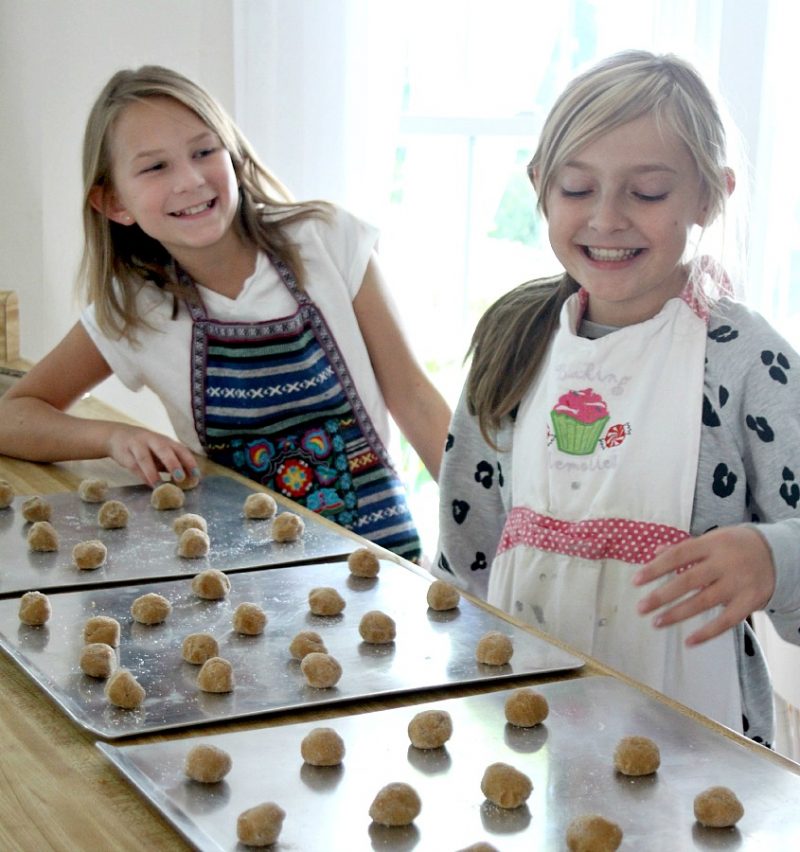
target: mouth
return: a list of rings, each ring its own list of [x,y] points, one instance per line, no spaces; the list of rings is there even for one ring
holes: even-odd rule
[[[581,247],[585,255],[591,260],[603,262],[619,262],[631,259],[640,255],[645,250],[640,248],[604,248],[585,245]]]
[[[179,218],[196,215],[212,208],[215,203],[215,199],[214,199],[177,211],[172,212],[168,215]]]

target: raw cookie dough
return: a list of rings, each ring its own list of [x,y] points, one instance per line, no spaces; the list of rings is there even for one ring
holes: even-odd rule
[[[234,683],[233,668],[229,661],[220,657],[213,657],[204,662],[197,677],[197,685],[202,691],[212,693],[228,693],[233,691]]]
[[[273,517],[277,510],[277,504],[273,497],[268,494],[261,492],[257,492],[248,495],[244,502],[243,512],[245,517],[249,519],[267,519]]]
[[[456,587],[445,581],[436,579],[429,587],[427,591],[427,602],[430,608],[436,611],[445,611],[457,608],[460,602],[460,594]]]
[[[218,783],[228,774],[232,766],[231,756],[224,750],[209,744],[198,744],[189,750],[186,756],[184,767],[185,774],[193,780],[203,783]]]
[[[506,635],[498,631],[489,631],[482,636],[478,642],[476,650],[476,658],[479,663],[496,666],[507,665],[513,654],[513,645],[511,639]]]
[[[81,570],[94,570],[105,563],[107,555],[107,549],[104,543],[96,539],[77,543],[72,550],[73,565]]]
[[[30,626],[40,626],[46,623],[51,614],[51,608],[49,600],[46,595],[38,591],[29,591],[21,596],[19,608],[19,620]]]
[[[373,610],[364,614],[361,619],[359,626],[359,632],[363,640],[370,644],[385,644],[393,642],[396,636],[396,626],[394,620],[386,614],[377,610]]]
[[[81,500],[87,503],[101,503],[106,500],[108,489],[108,484],[105,480],[96,478],[89,478],[81,481],[78,487],[78,495]]]
[[[497,848],[485,841],[479,841],[458,851],[459,852],[498,852]]]
[[[618,825],[598,815],[586,814],[573,819],[567,828],[566,835],[567,848],[572,852],[614,852],[621,844],[623,833]]]
[[[201,475],[186,474],[183,479],[178,482],[173,481],[181,490],[186,491],[191,490],[197,487],[201,480]]]
[[[310,590],[308,597],[309,608],[312,614],[320,616],[334,616],[340,614],[346,606],[346,602],[335,588],[329,587],[317,587]]]
[[[694,800],[694,815],[697,821],[706,827],[719,828],[732,827],[744,815],[744,808],[740,801],[732,790],[723,786],[715,786],[705,790],[696,796]]]
[[[15,493],[13,488],[8,481],[0,478],[0,509],[8,508],[12,504]]]
[[[496,762],[486,768],[481,783],[481,789],[487,799],[502,808],[511,809],[521,806],[529,797],[532,791],[532,784],[528,776],[508,764],[501,762]]]
[[[625,776],[639,776],[648,775],[656,772],[660,764],[660,755],[658,747],[654,741],[647,737],[641,736],[626,736],[619,741],[614,752],[614,765],[616,770]]]
[[[240,634],[253,636],[262,634],[267,623],[267,616],[263,609],[257,604],[250,602],[244,602],[239,604],[234,612],[232,620],[234,630]]]
[[[312,652],[303,657],[300,666],[302,672],[310,686],[323,689],[333,687],[340,679],[342,672],[341,666],[335,658],[327,653],[317,652]]]
[[[213,657],[217,657],[219,653],[219,646],[217,641],[214,636],[208,633],[192,633],[185,637],[182,644],[182,658],[187,662],[194,665],[202,665],[208,660]]]
[[[91,643],[83,646],[79,662],[81,670],[87,675],[96,678],[107,678],[115,671],[117,662],[115,651],[110,645],[103,643]]]
[[[54,527],[47,521],[35,521],[28,531],[27,536],[28,545],[30,550],[36,552],[53,552],[58,550],[59,546],[59,539],[58,534]]]
[[[248,846],[268,846],[274,843],[279,836],[285,816],[285,811],[276,804],[271,802],[267,802],[255,806],[241,813],[237,819],[237,837],[240,842]]]
[[[108,680],[105,687],[105,695],[111,703],[123,709],[136,709],[143,703],[146,694],[144,689],[128,669],[118,669]]]
[[[172,527],[175,533],[179,536],[188,529],[197,529],[207,533],[207,521],[201,515],[193,513],[185,513],[174,520]]]
[[[374,552],[368,548],[363,547],[355,550],[348,556],[347,562],[350,573],[356,576],[366,578],[373,578],[378,575],[380,568],[380,563],[378,558]]]
[[[98,512],[98,524],[105,529],[119,529],[127,526],[129,518],[129,512],[125,504],[118,500],[110,500],[103,503]]]
[[[540,693],[528,687],[515,690],[505,701],[505,718],[511,724],[518,727],[532,727],[539,724],[545,720],[549,713],[549,706],[545,697]]]
[[[300,631],[292,640],[289,647],[289,651],[294,659],[301,660],[307,655],[313,652],[327,653],[327,649],[320,635],[313,631]]]
[[[300,516],[290,512],[284,512],[273,521],[271,533],[274,541],[280,543],[289,543],[297,541],[302,536],[304,529],[304,521]]]
[[[35,496],[27,499],[22,503],[21,512],[27,522],[49,521],[52,514],[52,508],[49,502],[45,499],[39,496]]]
[[[115,647],[119,647],[120,635],[120,624],[115,618],[108,616],[92,616],[85,623],[83,631],[83,638],[85,643],[103,643]]]
[[[210,547],[210,540],[208,534],[201,529],[193,528],[188,528],[180,535],[177,548],[178,556],[185,558],[202,558],[208,554]]]
[[[185,496],[183,490],[173,483],[169,482],[165,482],[153,489],[151,494],[150,503],[153,508],[160,511],[169,510],[173,510],[183,507],[185,500]]]
[[[301,756],[306,763],[316,766],[334,766],[342,763],[345,753],[345,746],[341,736],[331,727],[320,727],[312,730],[304,737],[301,743]]]
[[[451,737],[453,729],[451,716],[447,711],[432,709],[417,713],[412,719],[408,726],[408,736],[413,746],[420,749],[434,749],[442,747]]]
[[[421,800],[415,789],[405,782],[393,782],[383,787],[376,795],[369,809],[369,816],[378,824],[388,826],[402,826],[409,825],[419,814],[421,810]]]
[[[191,584],[193,592],[199,597],[209,600],[219,600],[224,598],[230,590],[231,586],[229,578],[221,571],[217,569],[208,569],[201,572],[194,577]]]
[[[164,597],[157,593],[147,593],[134,600],[131,606],[131,614],[136,621],[142,624],[149,625],[159,624],[166,620],[170,613],[172,608],[171,603]]]

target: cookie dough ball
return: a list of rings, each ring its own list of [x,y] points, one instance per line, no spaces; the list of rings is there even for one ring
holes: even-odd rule
[[[249,602],[244,602],[239,604],[234,612],[232,621],[234,630],[240,634],[253,636],[262,634],[267,623],[267,616],[263,609],[255,603]]]
[[[268,519],[274,516],[277,510],[277,504],[275,500],[271,495],[261,492],[257,492],[248,495],[244,502],[243,512],[245,517],[249,519]]]
[[[118,669],[108,680],[105,687],[105,694],[110,703],[121,708],[130,710],[138,708],[143,702],[146,694],[144,689],[128,669]]]
[[[231,586],[229,578],[221,571],[217,569],[208,569],[201,572],[194,577],[192,581],[192,591],[199,597],[209,600],[219,600],[224,598],[230,590]]]
[[[327,653],[327,649],[324,642],[319,634],[313,631],[300,631],[292,640],[289,647],[289,651],[294,659],[301,660],[310,653]]]
[[[300,666],[302,672],[309,686],[322,689],[333,687],[340,679],[342,672],[342,667],[334,657],[326,653],[312,652],[303,657]]]
[[[345,745],[339,734],[333,729],[329,727],[321,727],[314,729],[305,736],[301,743],[301,756],[306,763],[316,766],[334,766],[342,763],[345,753]]]
[[[153,489],[151,494],[150,503],[153,508],[160,511],[166,511],[179,509],[184,505],[185,497],[183,490],[171,482],[164,482]]]
[[[47,521],[38,521],[33,523],[28,532],[27,539],[30,550],[36,552],[53,552],[58,550],[59,544],[59,539],[58,534],[54,527]]]
[[[512,725],[519,727],[532,727],[539,724],[545,720],[549,713],[549,706],[545,696],[530,687],[515,690],[507,699],[504,707],[506,720]]]
[[[198,514],[192,513],[186,513],[176,518],[173,524],[173,529],[177,536],[181,536],[187,529],[196,529],[207,533],[207,523],[204,517]]]
[[[33,523],[43,521],[49,521],[52,514],[52,508],[49,502],[45,499],[39,496],[27,498],[22,504],[21,512],[25,520]]]
[[[116,668],[116,655],[114,650],[110,645],[103,643],[91,643],[83,646],[79,662],[81,670],[87,675],[96,678],[109,678]]]
[[[237,838],[243,845],[259,847],[272,845],[278,839],[286,813],[276,803],[267,802],[258,805],[243,812],[237,817]]]
[[[119,646],[120,640],[120,624],[115,618],[108,616],[92,616],[85,622],[83,632],[83,638],[85,643],[103,643],[115,648]]]
[[[110,500],[103,503],[98,512],[98,524],[105,529],[121,529],[127,526],[129,519],[129,512],[124,503],[118,500]]]
[[[486,768],[481,783],[481,789],[487,799],[502,808],[511,809],[521,806],[528,798],[532,791],[532,784],[528,776],[510,765],[502,762],[496,762]]]
[[[417,713],[408,725],[408,736],[413,746],[420,749],[434,749],[442,747],[451,737],[453,729],[451,716],[447,711],[432,709]]]
[[[340,614],[346,606],[346,602],[335,588],[329,587],[318,587],[312,589],[309,593],[308,598],[309,608],[312,614],[320,616],[334,616]]]
[[[185,774],[191,779],[198,782],[211,784],[220,782],[229,772],[232,767],[232,760],[229,754],[222,749],[208,744],[198,744],[189,750],[186,756],[184,767]]]
[[[217,641],[214,636],[208,633],[193,633],[186,636],[183,641],[181,651],[183,660],[194,665],[201,665],[213,657],[217,657],[219,653],[219,646]]]
[[[715,786],[705,790],[696,796],[694,800],[694,816],[699,823],[706,827],[719,828],[732,827],[744,815],[744,808],[740,801],[732,790],[723,786]]]
[[[495,666],[507,665],[513,654],[513,645],[511,639],[506,635],[498,631],[489,631],[480,638],[476,650],[476,658],[479,663]]]
[[[658,747],[654,741],[647,737],[641,736],[629,736],[621,739],[617,745],[614,754],[614,765],[616,770],[625,776],[639,776],[648,775],[656,772],[660,764],[660,753]]]
[[[78,487],[78,496],[83,502],[90,503],[101,503],[106,500],[108,492],[108,484],[105,480],[96,478],[89,478],[81,481]]]
[[[393,642],[396,636],[396,626],[394,620],[389,616],[381,611],[373,610],[364,614],[359,625],[359,632],[363,640],[370,644],[385,644]]]
[[[187,474],[179,481],[174,480],[176,485],[184,491],[188,491],[197,487],[201,480],[201,476],[198,472],[197,474]]]
[[[212,693],[228,693],[233,691],[234,685],[233,667],[229,661],[219,657],[213,657],[204,662],[197,677],[197,685],[202,691]]]
[[[368,548],[363,547],[355,550],[348,556],[347,563],[350,573],[355,576],[370,579],[376,577],[380,570],[380,563],[376,554]]]
[[[273,520],[272,529],[272,537],[275,542],[280,543],[289,543],[297,541],[302,535],[304,531],[304,521],[300,516],[290,512],[285,512]]]
[[[566,830],[566,838],[567,848],[572,852],[613,852],[618,849],[622,841],[623,833],[618,825],[598,815],[586,814],[573,819]]]
[[[73,563],[79,570],[94,570],[105,563],[107,555],[107,549],[104,543],[99,540],[95,539],[77,543],[72,550],[72,557]]]
[[[195,528],[189,528],[182,533],[179,538],[177,550],[179,556],[185,558],[200,558],[204,557],[208,554],[210,547],[210,539],[205,531]]]
[[[485,841],[479,841],[458,851],[460,852],[498,852],[497,848]]]
[[[427,593],[427,602],[430,608],[436,611],[445,611],[457,608],[460,602],[460,594],[454,585],[442,580],[435,580],[429,587]]]
[[[51,608],[49,600],[46,595],[38,591],[30,591],[22,595],[20,600],[19,611],[19,620],[30,626],[40,626],[46,623],[50,617],[51,613]]]
[[[8,508],[12,504],[14,497],[14,490],[10,483],[3,479],[0,479],[0,509]]]
[[[152,625],[164,622],[171,612],[172,608],[171,603],[164,597],[157,593],[147,593],[135,599],[131,606],[131,614],[135,621],[147,625]]]
[[[376,795],[369,809],[369,815],[375,823],[386,826],[403,826],[411,824],[421,811],[421,800],[415,789],[407,783],[399,782],[393,782],[383,787]]]

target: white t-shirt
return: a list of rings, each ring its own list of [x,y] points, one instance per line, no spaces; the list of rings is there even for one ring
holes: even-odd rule
[[[378,236],[378,230],[337,207],[330,221],[313,216],[286,227],[287,236],[299,247],[304,266],[306,291],[323,315],[346,362],[362,400],[384,445],[389,443],[388,412],[369,359],[368,353],[352,307],[353,300],[358,292]],[[179,440],[196,453],[203,454],[192,417],[190,360],[192,319],[185,305],[180,303],[177,317],[172,320],[173,298],[153,285],[145,285],[137,296],[138,313],[151,325],[137,330],[137,344],[108,338],[98,328],[93,304],[82,311],[81,320],[87,332],[116,376],[132,391],[147,386],[161,399]],[[299,307],[265,254],[259,252],[255,270],[234,300],[202,287],[199,289],[209,317],[223,321],[262,322],[294,314]]]

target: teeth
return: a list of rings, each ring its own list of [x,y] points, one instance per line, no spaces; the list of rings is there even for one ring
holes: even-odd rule
[[[178,217],[198,214],[204,211],[210,207],[212,202],[210,201],[173,213],[173,215]]]
[[[600,261],[620,261],[628,259],[635,256],[640,251],[637,249],[622,249],[600,248],[587,246],[586,249],[588,254],[592,259]]]

